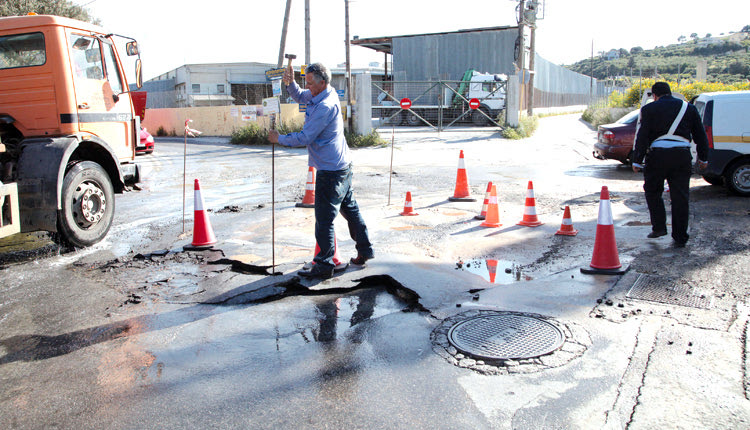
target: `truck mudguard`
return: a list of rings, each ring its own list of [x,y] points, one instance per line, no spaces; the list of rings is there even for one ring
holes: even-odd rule
[[[18,182],[19,206],[21,210],[21,232],[27,232],[39,230],[57,231],[57,211],[61,209],[61,189],[68,164],[72,160],[89,160],[100,164],[112,181],[115,192],[120,193],[124,188],[124,182],[118,159],[113,150],[102,140],[93,136],[82,142],[78,136],[27,139],[22,142],[23,148],[18,163]]]

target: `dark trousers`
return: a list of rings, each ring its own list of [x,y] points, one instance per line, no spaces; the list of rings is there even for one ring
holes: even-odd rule
[[[333,257],[335,252],[334,233],[334,220],[339,211],[347,222],[350,235],[355,242],[358,254],[370,258],[374,255],[365,223],[360,213],[358,205],[353,196],[351,184],[353,172],[350,164],[348,168],[338,171],[317,171],[315,189],[315,235],[320,251],[314,259],[315,263],[320,264],[324,267],[333,267]]]
[[[671,148],[667,149],[655,148],[649,151],[646,157],[646,164],[644,168],[644,189],[653,231],[666,231],[666,215],[664,202],[662,196],[664,189],[664,179],[669,183],[672,213],[672,236],[675,242],[684,243],[688,240],[689,236],[687,232],[689,213],[689,183],[692,172],[692,157],[689,148]]]

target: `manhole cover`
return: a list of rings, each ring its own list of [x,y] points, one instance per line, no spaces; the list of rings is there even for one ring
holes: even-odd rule
[[[502,314],[473,317],[457,323],[451,327],[448,333],[449,342],[457,349],[466,354],[479,358],[490,360],[524,359],[542,356],[550,353],[561,347],[566,339],[563,333],[553,324],[538,318],[523,315]]]
[[[686,283],[677,283],[671,280],[661,277],[641,274],[627,293],[626,297],[630,298],[689,307],[708,309],[711,307],[712,297],[697,290]]]

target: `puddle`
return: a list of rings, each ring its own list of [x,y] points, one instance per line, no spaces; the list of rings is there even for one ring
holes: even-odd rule
[[[497,284],[509,284],[514,282],[529,281],[533,278],[523,273],[522,266],[514,262],[494,259],[473,259],[469,260],[460,260],[456,265],[456,270],[467,271],[481,277],[490,283]]]

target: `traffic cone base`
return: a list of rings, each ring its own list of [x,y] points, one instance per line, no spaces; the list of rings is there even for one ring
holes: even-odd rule
[[[418,213],[413,210],[411,191],[406,193],[406,198],[403,212],[400,213],[400,215],[405,216],[414,216],[419,215]]]
[[[530,227],[537,227],[542,225],[543,223],[538,219],[535,206],[535,199],[532,180],[528,182],[527,195],[525,201],[524,212],[523,217],[521,221],[516,224],[518,225]]]
[[[192,248],[197,248],[210,247],[217,242],[207,214],[204,208],[204,202],[201,193],[200,184],[198,179],[195,179],[194,184],[194,217],[193,240],[191,244]]]
[[[296,203],[295,206],[305,208],[314,208],[315,198],[315,170],[313,166],[309,166],[308,172],[308,176],[305,188],[305,194],[301,203]]]
[[[565,206],[564,213],[562,223],[560,229],[554,235],[559,235],[574,236],[578,234],[578,230],[574,229],[572,222],[570,210],[569,206]]]

